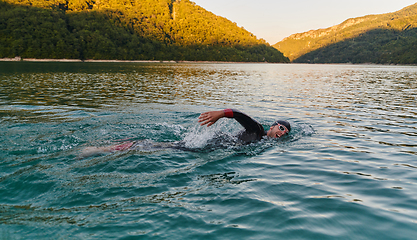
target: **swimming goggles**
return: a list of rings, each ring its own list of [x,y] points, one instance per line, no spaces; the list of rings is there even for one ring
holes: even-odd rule
[[[285,131],[285,130],[284,126],[280,125],[279,124],[279,128],[281,131]]]

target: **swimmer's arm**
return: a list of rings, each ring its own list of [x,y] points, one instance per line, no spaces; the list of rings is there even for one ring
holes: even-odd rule
[[[237,121],[249,132],[253,132],[259,135],[260,136],[262,136],[264,132],[263,126],[255,120],[250,117],[247,115],[237,110],[233,109],[226,109],[218,111],[213,111],[202,113],[199,118],[198,122],[201,122],[201,125],[205,125],[210,126],[215,123],[218,119],[223,118],[221,117],[233,118]]]
[[[259,135],[259,136],[263,135],[264,131],[263,126],[258,122],[249,116],[244,113],[240,112],[239,110],[231,109],[228,109],[224,110],[226,114],[226,117],[234,118],[237,121],[246,129],[246,131],[255,133]]]
[[[253,128],[254,125],[257,125],[257,122],[247,115],[237,110],[233,109],[223,109],[225,110],[205,112],[201,114],[198,119],[199,119],[198,122],[201,122],[201,125],[205,125],[210,126],[216,122],[221,118],[225,117],[229,118],[233,118],[237,121],[244,127],[247,129]]]
[[[218,111],[212,111],[203,113],[199,116],[199,120],[197,121],[201,123],[200,126],[207,125],[207,127],[208,127],[212,125],[220,119],[226,116],[226,114],[224,110],[220,110]]]

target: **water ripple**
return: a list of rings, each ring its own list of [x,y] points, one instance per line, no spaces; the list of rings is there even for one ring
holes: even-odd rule
[[[0,141],[0,214],[1,230],[5,239],[50,239],[54,238],[75,239],[129,238],[220,239],[379,239],[412,239],[417,233],[417,167],[415,138],[417,134],[416,108],[417,68],[413,66],[267,64],[162,64],[101,63],[0,63]],[[252,116],[267,127],[277,119],[288,119],[292,125],[292,131],[287,137],[277,140],[266,139],[244,146],[230,144],[241,127],[233,120],[223,119],[209,128],[199,126],[196,119],[202,111],[236,108]],[[144,140],[150,143],[172,144],[181,140],[189,149],[141,149],[80,158],[80,153],[86,147],[100,147],[134,140]],[[211,140],[223,135],[223,146],[214,146]]]

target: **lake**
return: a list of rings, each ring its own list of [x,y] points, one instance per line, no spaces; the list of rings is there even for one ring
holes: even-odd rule
[[[0,208],[0,239],[414,239],[417,235],[417,66],[262,64],[194,63],[68,63],[0,62]],[[268,128],[277,119],[289,120],[292,127],[290,135],[278,140],[266,139],[246,145],[230,144],[227,140],[219,146],[210,142],[217,136],[231,138],[243,128],[233,119],[222,119],[210,127],[200,126],[196,120],[202,112],[227,108],[237,109],[251,116]],[[189,149],[164,148],[145,148],[84,157],[79,154],[87,147],[99,147],[122,143],[128,140],[143,140],[151,144],[184,142]]]

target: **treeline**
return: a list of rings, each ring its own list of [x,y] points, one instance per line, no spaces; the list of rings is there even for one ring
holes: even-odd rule
[[[299,63],[366,63],[389,64],[417,64],[417,29],[413,28],[405,31],[388,30],[378,29],[370,31],[355,38],[339,42],[316,50],[303,55],[292,62]]]
[[[349,19],[338,25],[325,29],[314,30],[304,33],[294,34],[278,43],[273,46],[279,50],[293,62],[328,63],[394,63],[407,64],[416,63],[415,54],[415,47],[417,43],[417,4],[414,4],[396,12],[384,14],[366,16],[357,18]]]
[[[283,54],[249,32],[226,19],[215,15],[187,0],[96,0],[9,0],[0,2],[0,58],[19,56],[23,58],[111,59],[124,60],[182,60],[195,61],[282,62],[289,62]]]

